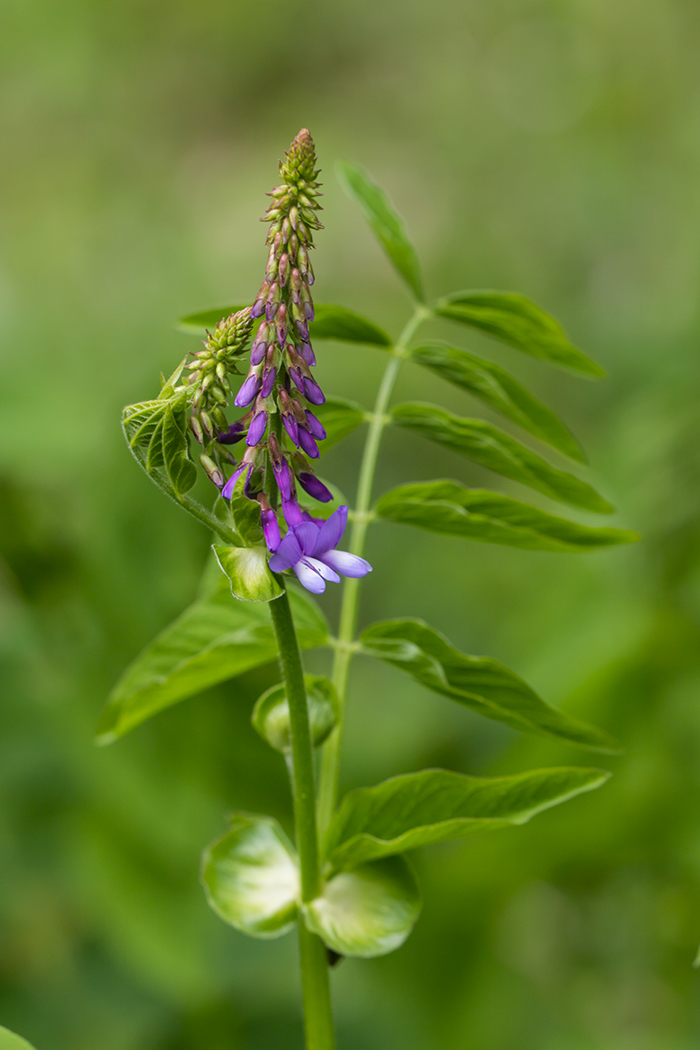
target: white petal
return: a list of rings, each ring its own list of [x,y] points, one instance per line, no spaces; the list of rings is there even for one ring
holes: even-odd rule
[[[363,577],[373,570],[369,562],[362,558],[345,551],[331,550],[320,556],[324,563],[342,575],[348,577],[358,578]]]

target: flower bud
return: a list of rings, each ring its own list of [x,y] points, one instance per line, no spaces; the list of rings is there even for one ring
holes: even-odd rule
[[[252,403],[259,391],[261,386],[261,379],[259,375],[252,373],[246,379],[240,389],[233,403],[239,407],[245,407]]]
[[[318,440],[324,440],[327,436],[327,432],[319,420],[310,410],[306,410],[305,414],[309,431]]]
[[[206,474],[216,487],[221,489],[224,486],[225,480],[224,476],[220,469],[212,459],[206,455],[202,454],[199,458],[202,466]]]
[[[304,387],[303,392],[308,401],[315,405],[319,405],[325,403],[325,396],[320,387],[312,377],[305,377],[304,382]]]
[[[299,350],[299,354],[306,362],[310,366],[316,366],[316,357],[310,342],[304,342]]]
[[[246,439],[246,445],[250,447],[257,445],[262,438],[266,430],[268,421],[267,412],[263,410],[255,414],[250,425]]]
[[[333,495],[330,491],[315,475],[305,472],[300,472],[297,476],[299,482],[302,488],[313,498],[321,502],[329,502],[333,500]]]
[[[313,437],[304,427],[298,427],[298,433],[299,439],[298,444],[307,455],[312,458],[319,458],[319,450]]]
[[[190,416],[189,423],[191,429],[197,442],[200,444],[204,443],[204,437],[201,425],[197,416],[193,414]]]

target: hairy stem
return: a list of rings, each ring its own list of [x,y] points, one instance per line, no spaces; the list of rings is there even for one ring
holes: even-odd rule
[[[352,554],[363,555],[379,449],[384,428],[388,422],[386,412],[407,346],[421,323],[431,316],[430,309],[419,304],[396,343],[379,387],[362,457],[350,547]],[[341,743],[344,707],[358,613],[360,580],[349,578],[344,581],[338,637],[338,646],[335,652],[332,679],[339,697],[340,713],[338,724],[323,748],[319,792],[318,821],[322,833],[328,826],[337,801],[340,747]]]
[[[297,848],[301,872],[301,893],[303,902],[311,901],[320,894],[321,882],[316,815],[316,799],[312,745],[302,663],[287,591],[269,603],[289,706],[293,764],[292,784]],[[334,1040],[326,947],[319,937],[307,930],[300,915],[299,924],[300,953],[307,1050],[334,1050]]]

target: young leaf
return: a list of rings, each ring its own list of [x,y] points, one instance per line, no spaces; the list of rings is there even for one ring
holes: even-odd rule
[[[456,701],[490,719],[502,722],[518,730],[556,736],[591,750],[615,754],[619,750],[615,742],[607,733],[569,716],[545,703],[523,680],[491,658],[468,656],[455,649],[444,636],[417,619],[398,619],[376,623],[365,629],[360,637],[363,652],[377,657],[410,674],[427,688]]]
[[[258,501],[249,499],[245,494],[246,477],[244,473],[236,482],[230,500],[230,510],[235,527],[245,546],[251,546],[261,545],[263,538],[263,533],[261,519],[261,506]]]
[[[369,224],[397,270],[419,302],[424,302],[421,272],[415,250],[408,239],[403,221],[396,212],[384,191],[374,182],[367,172],[355,165],[342,161],[337,167],[339,178],[349,195],[357,201]]]
[[[603,369],[569,342],[560,325],[549,315],[521,294],[487,290],[457,292],[440,300],[435,309],[436,314],[485,331],[521,351],[590,377],[599,377],[605,374]]]
[[[410,352],[412,359],[447,380],[465,389],[532,434],[575,460],[585,463],[586,457],[577,440],[555,414],[535,398],[505,370],[493,363],[442,342],[432,342],[413,348]]]
[[[462,537],[477,541],[526,549],[569,553],[588,552],[618,544],[633,542],[639,539],[638,534],[625,530],[584,526],[550,514],[506,496],[494,492],[466,488],[458,482],[446,479],[400,486],[383,495],[376,504],[375,511],[379,517],[399,523],[409,524],[438,533]]]
[[[366,420],[366,412],[360,405],[353,401],[338,397],[328,397],[323,405],[313,406],[313,412],[326,430],[327,437],[319,442],[319,449],[322,454],[347,436]]]
[[[25,1040],[8,1029],[4,1027],[0,1026],[0,1050],[34,1050],[34,1047]]]
[[[314,321],[309,326],[311,340],[325,339],[373,345],[385,348],[392,346],[392,340],[382,329],[367,319],[341,306],[316,304]]]
[[[186,397],[184,393],[177,398],[167,403],[163,420],[162,440],[163,448],[163,462],[167,476],[177,496],[187,492],[196,484],[197,474],[196,466],[189,457],[189,445],[186,408]]]
[[[570,767],[563,767],[530,771],[512,776],[479,778],[437,769],[394,777],[372,788],[356,789],[345,796],[328,829],[324,844],[324,852],[333,870],[337,871],[424,845],[462,836],[480,828],[495,828],[526,823],[532,816],[580,794],[601,786],[611,776],[607,771]]]
[[[232,596],[228,579],[220,578],[215,590],[196,601],[146,647],[125,671],[113,689],[98,726],[97,744],[111,743],[153,715],[179,701],[275,659],[277,650],[268,608],[265,603],[235,600]],[[315,603],[306,595],[290,588],[289,593],[300,646],[304,649],[327,645],[328,625]]]
[[[235,812],[232,817],[230,830],[204,850],[200,877],[210,906],[226,922],[250,936],[269,939],[281,936],[291,929],[297,917],[297,901],[300,890],[299,868],[294,849],[277,822],[269,817]]]
[[[268,552],[266,546],[240,547],[213,545],[214,552],[222,570],[230,582],[231,592],[236,598],[246,601],[266,603],[280,597],[284,590],[268,566]]]
[[[272,747],[284,753],[289,753],[292,746],[288,704],[285,685],[281,683],[274,686],[261,695],[254,706],[251,720],[254,728]],[[339,710],[337,693],[331,681],[326,677],[308,674],[304,675],[311,733],[313,746],[318,747],[323,743],[336,725]]]
[[[386,954],[399,948],[409,935],[421,909],[421,895],[413,873],[405,858],[397,856],[357,867],[353,871],[338,873],[326,883],[321,896],[303,906],[305,924],[313,932],[317,933],[332,950],[344,956],[374,957]]]
[[[615,509],[589,485],[574,476],[550,466],[546,461],[494,426],[484,421],[459,417],[434,405],[412,402],[395,406],[392,412],[392,422],[417,432],[444,446],[459,452],[478,464],[539,491],[553,499],[600,513],[611,513]]]

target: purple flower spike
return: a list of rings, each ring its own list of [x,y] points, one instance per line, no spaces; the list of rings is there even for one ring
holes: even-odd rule
[[[243,438],[244,424],[240,422],[237,422],[229,425],[228,431],[220,432],[217,436],[217,441],[222,444],[227,445],[235,444]]]
[[[268,397],[271,392],[274,385],[276,374],[276,367],[271,367],[273,368],[266,369],[264,373],[261,391],[261,397]]]
[[[272,509],[263,512],[262,517],[262,523],[264,536],[268,549],[273,553],[277,551],[281,540],[279,527],[276,516]]]
[[[315,314],[314,308],[312,302],[306,302],[304,305],[304,312],[306,319],[310,322],[314,320]]]
[[[333,495],[330,491],[315,475],[305,472],[298,474],[298,481],[302,488],[313,498],[320,502],[329,502],[333,500]]]
[[[260,390],[261,380],[259,376],[255,374],[251,374],[246,379],[240,389],[233,403],[239,407],[246,407],[254,400]]]
[[[310,433],[318,440],[324,440],[327,436],[327,432],[316,416],[310,411],[306,409],[306,417]]]
[[[304,379],[304,389],[303,391],[307,400],[313,404],[318,405],[325,403],[326,398],[318,384],[311,378],[309,377]]]
[[[289,522],[289,530],[270,560],[269,565],[273,572],[281,572],[291,568],[304,587],[313,593],[323,593],[327,581],[340,582],[340,575],[356,578],[362,577],[372,570],[371,565],[364,559],[346,552],[333,549],[342,537],[347,520],[348,507],[340,507],[328,520],[321,525],[314,521],[304,520],[298,526]]]
[[[312,367],[316,365],[316,357],[310,342],[304,342],[299,353],[301,357],[305,360],[308,365]]]
[[[296,326],[299,333],[304,341],[309,341],[309,334],[308,323],[304,320],[296,320]]]
[[[299,446],[299,440],[298,436],[299,430],[296,418],[292,415],[282,415],[282,421],[287,433],[295,446]]]
[[[252,306],[250,315],[252,319],[256,319],[262,316],[263,312],[265,308],[265,301],[262,299],[258,299]]]
[[[228,480],[221,491],[221,495],[227,499],[231,499],[232,494],[237,481],[244,471],[248,471],[248,478],[245,480],[247,484],[252,468],[252,464],[242,463]]]
[[[251,354],[251,364],[255,366],[259,365],[263,360],[267,351],[267,345],[264,340],[256,343],[253,348]]]
[[[284,460],[277,462],[273,461],[273,469],[276,481],[283,499],[283,501],[291,499],[291,478],[288,463]]]
[[[250,447],[257,445],[262,438],[267,427],[267,413],[263,411],[255,415],[250,425],[246,439],[246,444]]]
[[[301,426],[298,430],[299,438],[299,445],[309,458],[319,458],[319,450],[314,439],[308,431]]]

